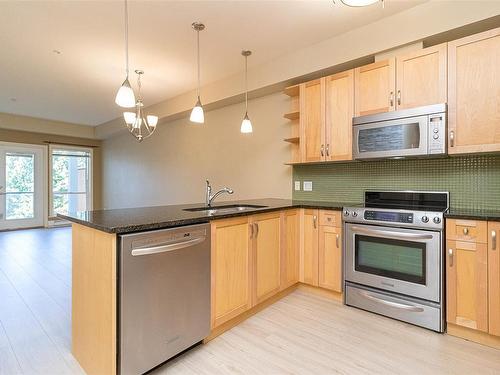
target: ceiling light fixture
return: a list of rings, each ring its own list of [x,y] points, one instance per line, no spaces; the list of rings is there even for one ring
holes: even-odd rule
[[[201,103],[200,96],[200,44],[199,33],[205,29],[205,25],[203,23],[195,22],[192,23],[192,27],[197,33],[197,73],[198,77],[197,96],[197,101],[195,105],[192,110],[190,117],[190,121],[196,123],[204,123],[204,111]]]
[[[253,131],[252,123],[251,122],[248,115],[248,70],[247,63],[248,55],[249,57],[252,53],[252,52],[248,50],[244,50],[240,53],[244,56],[245,60],[245,114],[240,129],[241,133],[252,133]]]
[[[128,129],[133,136],[140,142],[150,137],[154,132],[156,128],[158,121],[158,117],[153,115],[149,115],[145,116],[143,107],[144,106],[141,94],[141,76],[145,73],[141,70],[136,70],[135,72],[138,76],[137,83],[138,81],[138,98],[135,106],[136,108],[136,112],[124,112],[123,116]]]
[[[368,6],[374,4],[378,2],[381,2],[383,7],[385,7],[385,5],[384,0],[340,0],[343,4],[352,7],[361,7]]]
[[[124,10],[125,32],[125,45],[126,67],[126,77],[118,91],[115,98],[115,103],[121,107],[127,108],[131,108],[135,106],[136,102],[134,93],[129,81],[129,64],[128,41],[128,4],[126,0],[124,2]]]

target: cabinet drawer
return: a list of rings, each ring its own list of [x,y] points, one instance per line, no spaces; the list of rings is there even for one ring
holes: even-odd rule
[[[320,210],[319,215],[319,224],[329,226],[340,227],[342,223],[341,215],[341,211]]]
[[[453,240],[471,242],[483,243],[487,243],[487,221],[467,220],[451,219],[447,219],[446,228],[446,236],[448,240]]]

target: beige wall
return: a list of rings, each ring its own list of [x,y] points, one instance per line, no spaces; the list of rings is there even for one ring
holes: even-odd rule
[[[283,165],[289,159],[289,150],[283,139],[289,135],[289,125],[282,115],[289,110],[289,99],[280,93],[249,101],[249,114],[254,126],[254,134],[240,134],[240,124],[245,110],[242,103],[207,112],[205,125],[193,125],[186,118],[160,125],[153,137],[140,144],[129,134],[124,133],[103,142],[103,199],[105,208],[112,208],[204,202],[205,179],[209,179],[216,190],[226,185],[234,189],[235,193],[231,196],[222,196],[226,199],[245,199],[270,197],[291,198],[291,167]]]
[[[93,147],[93,204],[95,209],[102,208],[102,173],[101,168],[102,164],[101,147],[101,141],[93,139],[90,139],[60,135],[38,133],[5,129],[0,128],[0,141],[19,143],[43,145],[47,145],[50,143],[69,144],[74,145],[89,146]]]

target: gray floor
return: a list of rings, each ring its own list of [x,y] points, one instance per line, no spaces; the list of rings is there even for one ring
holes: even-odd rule
[[[448,336],[438,334],[406,324],[343,306],[339,303],[300,291],[296,291],[206,345],[200,346],[156,370],[154,374],[211,374],[301,374],[500,374],[500,351]],[[69,227],[49,230],[31,230],[0,233],[0,375],[23,374],[84,374],[70,351],[71,233]]]

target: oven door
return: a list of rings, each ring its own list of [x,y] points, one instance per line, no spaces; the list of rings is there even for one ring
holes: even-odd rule
[[[441,236],[440,232],[347,223],[346,228],[346,243],[345,280],[352,282],[401,294],[431,301],[440,302],[441,259]]]
[[[422,156],[428,154],[428,116],[418,116],[406,118],[358,125],[353,126],[353,159],[389,158],[391,157]]]

